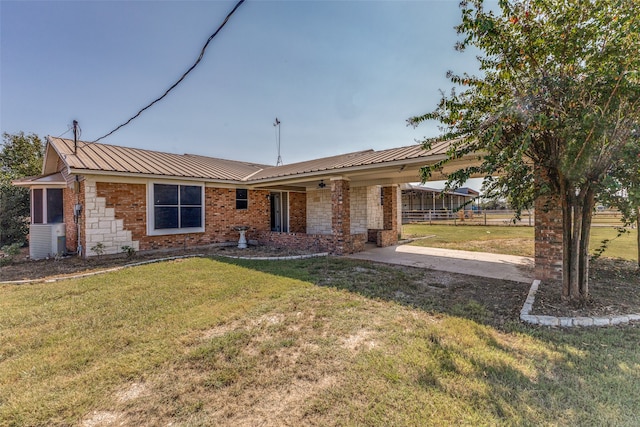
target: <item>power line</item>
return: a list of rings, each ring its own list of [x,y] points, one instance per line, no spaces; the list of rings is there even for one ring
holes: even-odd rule
[[[200,63],[209,44],[213,39],[226,24],[230,18],[239,7],[246,0],[239,0],[238,2],[213,34],[208,39],[201,50],[200,55],[191,67],[170,87],[162,95],[140,110],[133,116],[125,122],[121,124],[108,133],[93,141],[94,143],[109,136],[128,124],[139,116],[146,110],[164,98],[171,91],[180,84],[193,69]]]

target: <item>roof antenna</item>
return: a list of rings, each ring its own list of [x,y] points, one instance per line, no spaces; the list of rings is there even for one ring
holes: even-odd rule
[[[280,147],[281,149],[280,138],[280,122],[277,117],[276,117],[275,121],[273,125],[275,128],[276,134],[277,152],[278,154],[276,166],[280,166],[283,165]]]
[[[77,147],[78,129],[78,122],[77,120],[73,120],[73,126],[74,144],[74,155],[77,154]]]

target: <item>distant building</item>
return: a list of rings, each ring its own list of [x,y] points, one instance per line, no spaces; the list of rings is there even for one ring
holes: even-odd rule
[[[460,212],[471,211],[473,206],[470,203],[473,199],[479,196],[479,192],[470,188],[464,187],[458,189],[452,192],[445,192],[440,189],[436,189],[418,185],[408,184],[403,184],[401,187],[402,193],[401,197],[402,201],[402,223],[430,221],[441,219],[449,219],[461,216]]]

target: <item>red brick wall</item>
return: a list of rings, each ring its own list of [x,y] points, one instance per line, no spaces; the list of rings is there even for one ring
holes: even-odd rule
[[[235,210],[235,189],[211,188],[205,188],[205,233],[186,233],[158,236],[146,236],[147,226],[146,222],[147,214],[147,192],[145,184],[129,184],[96,182],[97,197],[105,197],[107,208],[114,208],[116,219],[123,219],[124,229],[132,232],[132,240],[139,242],[140,250],[163,249],[197,246],[238,240],[238,232],[231,228],[237,225],[247,225],[251,227],[247,232],[247,239],[255,238],[252,234],[262,231],[267,231],[270,227],[270,219],[268,191],[249,190],[248,210]]]
[[[333,240],[333,236],[329,235],[296,233],[288,233],[266,231],[257,233],[256,237],[259,243],[263,245],[302,250],[313,252],[332,252]]]
[[[106,208],[114,208],[115,212],[115,218],[123,220],[123,229],[132,232],[132,240],[140,240],[146,235],[146,212],[147,196],[145,184],[130,184],[114,183],[96,182],[96,193],[97,197],[103,197],[106,201]]]
[[[77,251],[77,233],[78,225],[74,219],[74,208],[77,203],[81,203],[84,207],[84,181],[79,181],[78,186],[80,191],[77,195],[74,187],[68,187],[63,189],[63,213],[65,226],[66,240],[66,244],[67,250],[73,252]],[[81,228],[84,229],[84,211],[79,219]],[[85,247],[85,236],[82,236],[82,246]]]
[[[384,205],[383,206],[383,230],[392,230],[397,233],[398,228],[397,219],[398,193],[397,189],[394,185],[393,187],[382,187]]]
[[[293,233],[306,233],[306,193],[290,192],[289,195],[289,230]]]

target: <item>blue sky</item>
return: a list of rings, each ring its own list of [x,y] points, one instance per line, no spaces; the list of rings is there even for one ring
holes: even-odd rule
[[[436,123],[415,128],[406,127],[406,118],[435,109],[442,90],[448,91],[452,84],[445,78],[446,70],[474,72],[474,55],[457,53],[453,46],[458,38],[453,27],[461,20],[457,0],[377,1],[273,1],[246,0],[209,47],[202,62],[171,94],[136,120],[100,142],[177,153],[193,153],[231,159],[274,164],[277,158],[274,122],[276,115],[281,122],[281,153],[284,164],[365,149],[384,149],[413,144],[416,139],[439,134]],[[11,133],[22,131],[55,136],[65,133],[75,118],[80,124],[83,140],[92,141],[113,129],[161,94],[195,61],[204,43],[234,5],[233,1],[0,1],[0,131]]]

